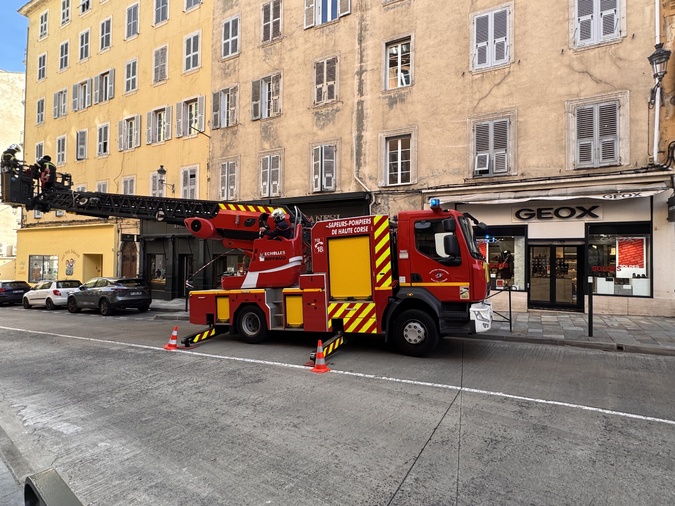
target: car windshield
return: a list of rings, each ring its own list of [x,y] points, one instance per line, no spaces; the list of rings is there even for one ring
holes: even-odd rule
[[[81,284],[82,283],[78,280],[64,280],[66,281],[61,281],[57,283],[57,287],[60,288],[78,288]]]
[[[121,286],[133,288],[134,287],[144,287],[146,286],[143,280],[139,279],[121,279],[123,280],[118,280],[114,283]]]
[[[8,289],[9,288],[14,288],[12,289],[21,288],[25,288],[30,286],[25,282],[19,281],[16,282],[12,282],[6,283]]]

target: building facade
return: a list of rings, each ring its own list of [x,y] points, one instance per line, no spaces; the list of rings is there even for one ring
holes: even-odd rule
[[[34,0],[21,9],[30,20],[26,107],[36,109],[36,121],[26,112],[26,148],[66,154],[61,164],[78,184],[118,193],[166,194],[169,190],[179,197],[295,204],[314,218],[386,213],[425,206],[430,198],[468,212],[490,225],[481,245],[490,263],[496,305],[502,305],[507,288],[517,309],[585,310],[591,294],[598,312],[675,315],[675,273],[670,266],[675,249],[674,223],[668,221],[668,200],[672,193],[673,78],[672,61],[659,89],[648,61],[658,42],[671,49],[673,3],[654,0],[477,1],[466,4],[417,0],[283,0],[196,2],[192,0],[156,0],[115,5],[110,1],[73,3],[68,23],[63,22],[65,1]],[[132,241],[140,258],[136,270],[152,282],[158,296],[183,296],[187,280],[200,287],[216,286],[219,273],[238,269],[244,258],[215,244],[198,244],[180,227],[101,220],[111,228],[108,269],[124,269],[124,245]],[[99,134],[107,123],[110,149],[99,155]],[[87,40],[93,41],[89,58],[81,56]],[[168,170],[165,178],[156,172],[160,164]],[[24,236],[41,227],[29,223]],[[41,98],[46,119],[39,123]]]

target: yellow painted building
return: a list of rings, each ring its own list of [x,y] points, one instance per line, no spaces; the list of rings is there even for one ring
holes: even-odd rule
[[[18,11],[29,19],[26,73],[25,151],[27,162],[49,154],[60,172],[72,174],[73,189],[113,193],[194,198],[208,198],[207,188],[209,143],[206,134],[205,101],[210,89],[210,59],[212,6],[195,0],[131,0],[124,3],[106,0],[32,0]],[[30,213],[18,235],[17,266],[30,282],[37,281],[34,265],[42,262],[41,275],[78,278],[84,280],[93,275],[146,275],[139,255],[143,254],[138,220],[94,219],[58,212]],[[157,174],[162,165],[167,175]]]

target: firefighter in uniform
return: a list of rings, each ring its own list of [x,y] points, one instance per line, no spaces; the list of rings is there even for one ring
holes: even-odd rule
[[[266,226],[261,226],[259,235],[267,237],[270,239],[284,238],[289,239],[292,237],[292,230],[290,224],[285,219],[285,213],[283,209],[277,208],[271,213],[275,223],[275,227],[272,231]]]
[[[56,166],[51,162],[51,158],[49,155],[45,155],[36,163],[39,173],[39,178],[41,185],[43,191],[51,189],[56,181]]]
[[[21,165],[21,161],[16,158],[16,154],[22,150],[18,144],[12,144],[2,153],[2,157],[0,163],[3,172],[14,172],[15,174],[19,174]]]

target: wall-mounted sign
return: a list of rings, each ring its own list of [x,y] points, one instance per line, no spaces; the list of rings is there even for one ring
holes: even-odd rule
[[[515,221],[524,222],[549,221],[572,220],[580,220],[585,221],[602,219],[602,204],[585,204],[583,205],[570,205],[543,207],[516,207],[512,208],[512,213]]]

